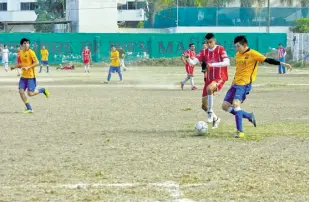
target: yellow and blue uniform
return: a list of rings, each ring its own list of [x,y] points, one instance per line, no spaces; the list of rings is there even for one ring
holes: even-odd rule
[[[231,103],[235,100],[239,100],[242,102],[246,99],[246,95],[250,93],[252,87],[252,83],[256,80],[256,76],[259,62],[264,62],[266,58],[265,56],[254,50],[250,49],[249,49],[244,53],[239,53],[239,51],[236,55],[236,70],[233,82],[233,84],[227,93],[224,100]]]
[[[26,70],[22,69],[21,77],[19,83],[19,89],[22,89],[27,90],[31,92],[34,92],[36,87],[36,68],[34,67]],[[38,60],[34,51],[30,49],[29,49],[25,51],[20,51],[20,57],[21,67],[27,67],[33,65],[33,64],[38,62]]]
[[[111,77],[111,73],[113,73],[117,72],[119,75],[120,81],[122,81],[122,75],[120,65],[120,56],[118,51],[116,49],[115,51],[111,51],[110,54],[111,63],[110,64],[109,72],[107,80],[110,81]]]
[[[48,59],[48,55],[49,53],[47,49],[41,49],[40,54],[41,52],[41,60],[43,64],[46,63],[47,65]]]

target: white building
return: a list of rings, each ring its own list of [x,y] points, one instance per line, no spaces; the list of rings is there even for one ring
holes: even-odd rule
[[[117,24],[118,15],[117,10],[117,0],[66,0],[66,20],[72,21],[72,26],[71,28],[72,32],[95,33],[95,32],[102,33],[110,33],[117,32],[118,27]]]
[[[144,10],[145,6],[146,5],[145,0],[136,0],[138,1],[132,0],[124,0],[121,2],[119,2],[118,7],[118,21],[119,23],[138,24],[136,23],[145,21],[145,14]]]
[[[0,22],[15,22],[27,21],[31,22],[36,20],[37,16],[35,13],[36,1],[38,0],[0,0]],[[35,30],[33,25],[9,25],[7,28],[9,32],[34,32]],[[4,24],[0,23],[0,31],[4,31]]]

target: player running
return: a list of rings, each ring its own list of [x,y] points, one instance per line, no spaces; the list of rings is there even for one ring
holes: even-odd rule
[[[284,65],[287,69],[291,69],[290,65],[276,60],[271,58],[267,58],[260,53],[254,50],[249,48],[247,40],[245,36],[238,36],[233,40],[237,51],[236,56],[236,70],[233,82],[225,97],[222,105],[222,109],[234,115],[235,116],[236,126],[237,131],[235,135],[235,138],[245,137],[244,136],[242,121],[243,118],[248,119],[256,128],[256,121],[255,117],[253,113],[249,113],[241,109],[241,104],[245,101],[246,97],[250,92],[252,88],[252,83],[256,80],[256,76],[259,62],[264,62],[275,65]]]
[[[181,58],[185,66],[186,71],[187,75],[183,81],[181,81],[181,89],[183,90],[185,84],[189,79],[192,87],[192,90],[196,90],[197,88],[194,84],[194,65],[189,64],[189,62],[185,59],[188,58],[195,58],[196,56],[195,49],[195,45],[192,43],[189,44],[189,49],[183,53],[182,57]]]
[[[48,99],[49,95],[49,94],[48,90],[44,88],[40,88],[36,91],[36,71],[35,67],[39,65],[39,63],[35,53],[31,48],[30,50],[30,43],[29,39],[24,38],[20,40],[20,45],[22,46],[22,50],[20,52],[20,63],[15,67],[10,68],[13,69],[20,67],[19,66],[22,68],[22,74],[19,83],[19,90],[20,96],[23,102],[25,103],[26,108],[27,109],[23,112],[27,114],[33,112],[32,108],[26,97],[25,92],[27,89],[27,93],[30,97],[43,93]]]
[[[202,72],[204,72],[204,87],[202,93],[202,108],[207,114],[207,122],[212,123],[213,125],[212,129],[218,128],[220,122],[220,118],[218,118],[214,112],[213,107],[213,101],[214,93],[220,91],[225,83],[228,79],[228,72],[227,68],[230,64],[230,61],[228,57],[224,47],[216,45],[216,41],[215,37],[213,33],[208,33],[205,37],[205,43],[207,44],[207,48],[201,50],[199,54],[196,59],[192,60],[188,58],[189,64],[197,64],[199,61],[206,64],[206,70]]]
[[[82,56],[83,60],[84,68],[85,73],[90,73],[90,69],[91,57],[91,53],[88,47],[89,46],[85,46],[84,50],[82,52]]]

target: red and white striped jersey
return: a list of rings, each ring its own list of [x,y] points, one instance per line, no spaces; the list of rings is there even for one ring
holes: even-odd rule
[[[189,58],[191,58],[192,59],[196,57],[196,55],[195,51],[193,51],[189,49],[183,53],[183,56],[187,56],[188,54]],[[186,60],[186,66],[194,66],[190,64],[189,64]]]
[[[203,61],[207,64],[209,64],[208,70],[205,74],[206,81],[210,81],[219,80],[227,81],[228,79],[228,67],[226,66],[221,66],[223,65],[219,64],[223,62],[225,58],[228,58],[227,54],[224,48],[224,47],[216,45],[213,49],[202,49],[197,57],[198,60],[202,62]]]

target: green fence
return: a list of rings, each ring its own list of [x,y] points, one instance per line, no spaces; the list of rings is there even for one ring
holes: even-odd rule
[[[268,12],[268,8],[256,8],[234,7],[200,7],[180,7],[178,10],[178,25],[181,26],[267,26]],[[270,8],[270,26],[292,26],[296,24],[296,20],[300,18],[309,18],[309,8]],[[155,21],[152,25],[150,22],[145,22],[145,28],[162,28],[175,27],[177,20],[177,8],[167,8],[157,13],[155,17]]]
[[[21,38],[26,37],[31,40],[31,47],[37,54],[39,59],[40,48],[43,44],[49,51],[49,62],[52,64],[57,64],[71,62],[81,62],[81,58],[82,50],[85,45],[88,45],[92,53],[92,58],[94,62],[108,62],[110,47],[113,44],[117,46],[122,46],[126,52],[127,56],[126,60],[139,60],[145,58],[168,58],[180,56],[184,50],[188,49],[188,44],[192,42],[196,44],[197,53],[199,51],[203,41],[205,33],[183,34],[98,34],[94,33],[90,34],[68,33],[61,33],[43,34],[35,33],[31,34],[11,33],[6,34],[0,34],[0,45],[7,44],[11,52],[10,59],[10,63],[15,63],[16,59],[16,48]],[[286,34],[272,34],[253,33],[249,34],[245,34],[248,39],[250,47],[264,53],[268,52],[270,47],[277,47],[279,43],[286,44]],[[235,52],[233,44],[234,37],[239,34],[225,33],[216,34],[217,42],[226,48],[229,56],[234,56]]]

